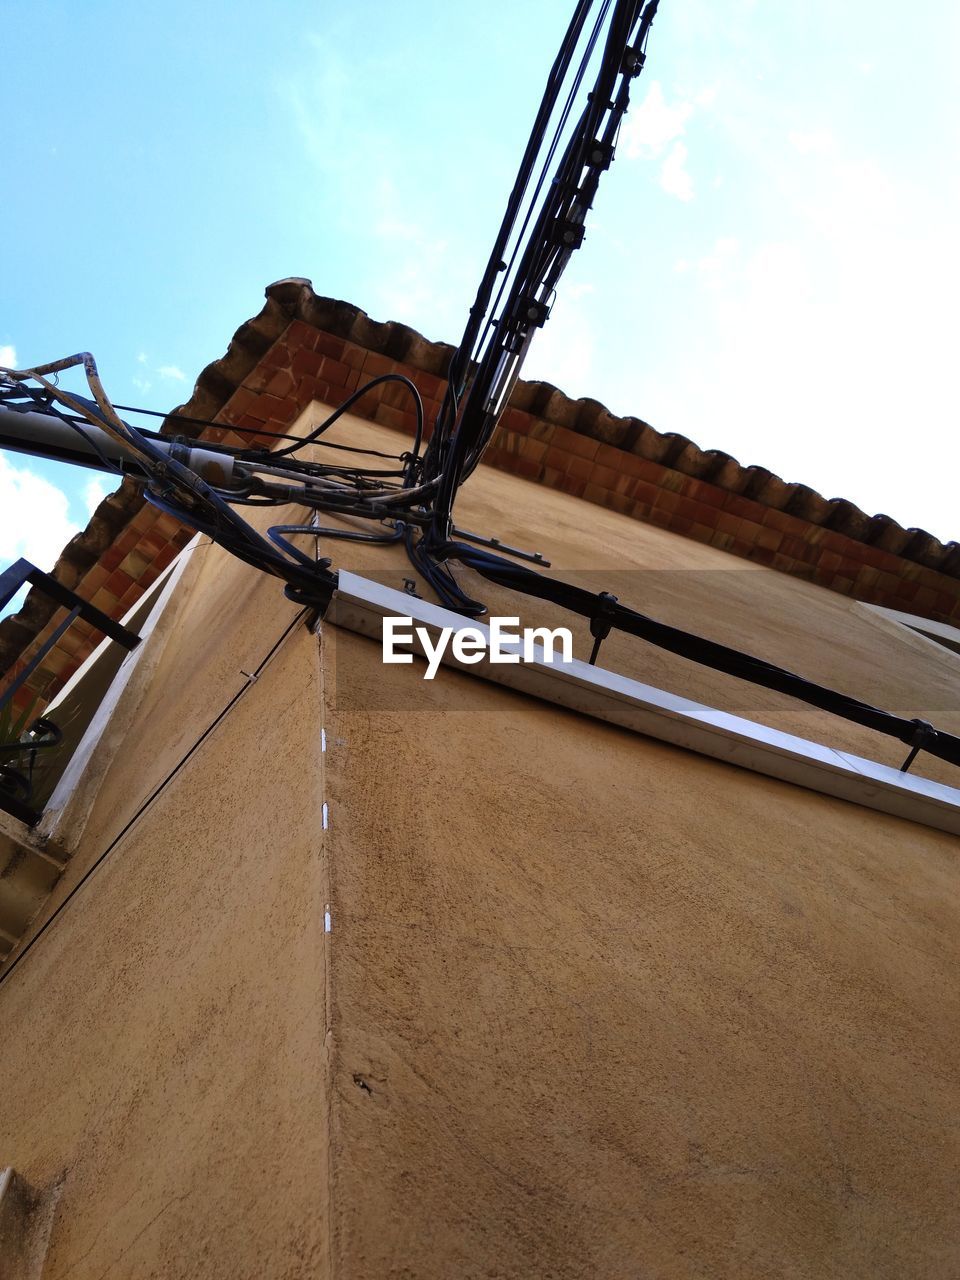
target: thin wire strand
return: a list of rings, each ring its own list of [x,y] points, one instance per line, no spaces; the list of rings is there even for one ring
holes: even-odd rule
[[[143,802],[111,842],[99,855],[59,905],[0,976],[0,986],[8,979],[122,841],[239,701],[247,692],[309,610],[305,608],[299,611],[287,626],[243,686],[232,697],[172,769]]]

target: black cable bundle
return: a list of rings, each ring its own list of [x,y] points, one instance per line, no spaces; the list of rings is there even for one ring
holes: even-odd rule
[[[599,624],[602,635],[612,628],[630,634],[689,660],[789,696],[927,752],[954,765],[960,765],[960,737],[946,733],[921,720],[900,717],[843,694],[743,652],[671,626],[622,605],[607,593],[594,593],[565,582],[548,577],[464,543],[449,542],[435,552],[439,559],[456,559],[494,583],[554,604]]]
[[[452,508],[458,486],[473,472],[493,435],[536,330],[547,321],[555,288],[573,252],[582,245],[586,218],[602,175],[612,162],[620,125],[628,106],[631,81],[643,68],[646,41],[659,1],[605,0],[594,24],[552,138],[512,255],[505,261],[507,247],[526,195],[564,80],[585,25],[589,3],[578,4],[551,73],[497,239],[460,344],[451,362],[448,388],[424,464],[425,479],[440,481],[430,529],[431,542],[441,542],[450,536]],[[612,15],[593,87],[538,209],[547,173],[612,6]],[[506,273],[492,308],[495,313],[481,332],[499,272]],[[524,242],[530,221],[534,227]]]

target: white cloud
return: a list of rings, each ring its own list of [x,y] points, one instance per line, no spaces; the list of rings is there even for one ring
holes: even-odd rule
[[[832,132],[826,128],[807,131],[795,130],[788,132],[788,140],[795,149],[802,154],[826,154],[834,148],[834,140]]]
[[[565,394],[575,397],[590,394],[595,352],[594,336],[595,323],[583,300],[595,291],[589,282],[570,282],[543,329],[536,336],[523,369],[523,379],[547,381],[558,385]]]
[[[22,556],[41,569],[49,571],[66,544],[79,529],[70,518],[68,497],[60,489],[28,468],[14,465],[0,452],[0,562],[8,563]]]
[[[0,366],[17,369],[17,357],[15,347],[11,344],[0,345]]]
[[[346,61],[334,51],[356,43],[352,20],[344,16],[331,19],[343,38],[338,42],[327,29],[322,36],[307,33],[302,67],[275,86],[290,118],[290,133],[299,139],[308,200],[317,204],[322,225],[342,242],[343,262],[360,253],[363,269],[347,295],[362,303],[369,313],[414,325],[429,335],[450,338],[460,332],[483,265],[484,238],[466,239],[465,228],[476,215],[475,209],[452,221],[448,215],[472,188],[456,164],[447,175],[447,202],[440,208],[431,194],[437,160],[433,149],[410,141],[403,110],[375,125],[371,120],[369,83],[376,83],[385,69],[381,55],[360,53]],[[483,138],[482,167],[497,153]],[[506,181],[512,174],[516,159],[511,151]],[[342,138],[349,135],[352,145],[343,147]]]
[[[729,280],[732,270],[737,266],[741,243],[737,237],[719,237],[715,242],[711,251],[694,261],[684,258],[676,260],[673,268],[677,273],[696,272],[702,277],[704,283],[711,288],[718,288]]]
[[[659,81],[653,81],[646,97],[634,114],[628,115],[621,130],[618,150],[629,158],[658,158],[670,144],[684,133],[685,123],[694,110],[693,102],[681,102],[671,107],[666,103]]]
[[[172,363],[158,366],[153,366],[149,354],[141,350],[136,357],[136,362],[139,367],[139,372],[131,377],[132,384],[142,395],[152,390],[154,378],[177,382],[187,382],[187,376],[180,367]]]
[[[660,176],[660,185],[664,191],[685,202],[691,201],[694,194],[692,177],[685,167],[688,153],[686,145],[681,141],[677,141],[673,146],[663,164]]]
[[[104,480],[98,477],[94,477],[87,482],[83,491],[83,500],[88,516],[92,516],[102,500],[106,497],[110,490]]]
[[[446,295],[451,275],[449,240],[431,233],[403,213],[407,207],[395,182],[388,175],[381,175],[377,184],[374,205],[377,212],[372,229],[374,238],[388,249],[385,265],[377,284],[377,305],[391,318],[412,323],[422,322],[423,315],[442,315],[449,305]]]
[[[686,167],[688,152],[686,144],[681,140],[685,133],[685,126],[697,107],[706,108],[712,105],[716,96],[715,89],[706,88],[689,100],[680,100],[673,105],[667,104],[659,81],[654,81],[641,105],[633,117],[628,116],[621,130],[618,151],[628,158],[663,159],[658,182],[665,192],[687,203],[694,197],[693,179]]]
[[[768,228],[782,234],[754,240],[745,235],[716,239],[700,253],[673,258],[679,288],[690,289],[690,305],[696,318],[696,376],[680,361],[644,384],[641,406],[633,382],[618,390],[619,402],[640,412],[661,429],[689,435],[703,447],[718,447],[831,495],[846,496],[871,513],[884,510],[904,524],[925,527],[944,539],[958,536],[952,466],[930,467],[930,457],[956,458],[955,414],[949,380],[955,363],[953,305],[960,288],[960,265],[949,215],[921,185],[894,181],[890,169],[870,158],[844,156],[838,146],[800,170],[786,152],[779,170],[771,160],[767,170],[791,195],[792,224]]]

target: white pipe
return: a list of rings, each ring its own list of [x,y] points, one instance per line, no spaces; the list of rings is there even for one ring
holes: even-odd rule
[[[136,452],[123,447],[112,434],[88,423],[79,424],[79,430],[73,430],[66,422],[52,415],[34,411],[20,411],[0,404],[0,448],[92,468],[109,473],[89,441],[93,442],[108,459],[123,466],[125,470],[135,470]],[[171,441],[151,438],[151,443],[165,454],[175,453],[176,457],[208,483],[217,488],[231,488],[237,481],[233,456],[208,448],[195,448],[189,445],[176,445]]]

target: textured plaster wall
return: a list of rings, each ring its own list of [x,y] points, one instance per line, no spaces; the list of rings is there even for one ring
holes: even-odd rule
[[[333,1214],[335,1273],[351,1277],[638,1277],[671,1280],[952,1277],[960,1271],[955,1185],[960,1162],[960,1008],[956,988],[960,846],[954,838],[685,753],[446,671],[428,686],[417,668],[384,668],[372,641],[327,630],[324,647],[333,920],[331,955],[334,1031]],[[651,612],[897,708],[960,728],[956,657],[875,619],[849,601],[513,479],[481,472],[466,487],[458,514],[463,527],[546,553],[560,572],[580,572]],[[627,640],[610,639],[606,663],[699,699],[899,763],[902,748],[789,700],[749,688]],[[386,567],[392,552],[349,545],[336,549],[340,563]],[[517,598],[462,575],[500,613],[516,612]],[[391,434],[364,428],[362,443],[387,449]],[[545,611],[522,603],[524,621],[542,621]]]
[[[325,1275],[327,1186],[324,913],[326,896],[322,846],[317,639],[301,627],[0,989],[0,1157],[39,1189],[61,1185],[44,1280],[164,1277],[290,1277]],[[52,906],[63,897],[234,694],[296,613],[275,584],[213,549],[199,548],[204,563],[137,718],[104,783],[83,839]]]
[[[955,1277],[960,1268],[954,1189],[959,1162],[958,842],[948,836],[736,770],[446,671],[426,686],[415,667],[383,668],[375,643],[343,633],[296,631],[254,684],[246,681],[294,613],[274,582],[204,546],[197,578],[177,602],[178,622],[51,907],[64,897],[237,690],[247,691],[0,990],[0,1158],[39,1189],[60,1188],[45,1279],[129,1277],[565,1278]],[[788,665],[893,709],[960,729],[955,657],[836,596],[516,478],[482,470],[465,489],[457,517],[466,528],[545,552],[556,567],[662,617]],[[902,748],[773,694],[748,688],[626,639],[609,638],[603,663],[701,700],[899,764]],[[412,573],[395,549],[332,544],[337,563],[395,581]],[[355,420],[337,438],[388,450],[403,438]],[[463,576],[499,613],[515,613],[518,600]],[[525,623],[569,619],[521,606]]]
[[[960,1160],[957,901],[960,890],[956,840],[672,749],[448,673],[430,687],[408,672],[411,698],[405,711],[331,713],[327,779],[330,798],[337,1106],[333,1157],[337,1274],[352,1277],[568,1277],[745,1278],[954,1277],[960,1267],[955,1185]],[[337,658],[374,702],[386,675],[368,641],[337,634]]]

